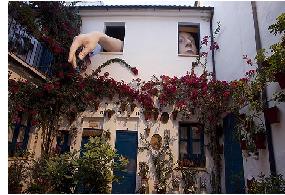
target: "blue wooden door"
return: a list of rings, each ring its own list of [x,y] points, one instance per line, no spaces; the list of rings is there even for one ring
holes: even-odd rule
[[[226,193],[228,193],[233,194],[231,193],[238,194],[245,193],[245,185],[243,167],[243,161],[242,154],[239,142],[235,136],[234,137],[234,133],[235,119],[233,114],[229,114],[228,116],[224,118],[224,149],[225,171],[225,181]]]
[[[127,166],[126,171],[114,171],[114,174],[119,176],[123,178],[118,182],[113,182],[112,187],[112,193],[119,194],[133,194],[135,193],[136,185],[137,153],[138,138],[136,137],[138,136],[136,131],[127,131],[117,130],[116,133],[116,138],[115,147],[117,151],[118,154],[122,155],[127,158],[129,162]]]

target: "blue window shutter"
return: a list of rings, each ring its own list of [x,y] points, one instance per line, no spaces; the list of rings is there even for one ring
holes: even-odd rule
[[[19,134],[20,127],[21,127],[20,123],[16,123],[18,124],[15,124],[15,128],[13,134],[12,142],[11,145],[10,154],[13,155],[14,155],[14,154],[16,151],[16,145]]]
[[[29,139],[29,136],[31,125],[30,119],[27,123],[27,125],[25,129],[24,137],[22,146],[22,150],[26,150],[27,148],[28,143]]]

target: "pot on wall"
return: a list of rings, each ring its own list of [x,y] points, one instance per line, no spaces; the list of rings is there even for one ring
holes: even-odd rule
[[[279,84],[281,89],[284,89],[285,87],[285,73],[284,72],[280,72],[276,74],[275,73],[275,78],[276,80]]]
[[[266,137],[264,133],[258,133],[254,135],[254,142],[256,146],[257,149],[266,149],[265,140],[266,142]]]
[[[163,112],[160,119],[163,124],[166,124],[168,122],[169,118],[169,114],[167,112]]]
[[[277,123],[281,122],[280,121],[279,111],[278,107],[274,106],[274,107],[269,108],[265,110],[264,109],[264,114],[266,118],[270,124]]]
[[[247,150],[247,145],[246,140],[240,140],[241,151],[242,150]]]

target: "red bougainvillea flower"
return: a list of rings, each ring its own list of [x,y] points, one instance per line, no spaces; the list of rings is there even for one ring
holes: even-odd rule
[[[51,83],[46,83],[46,85],[45,83],[43,87],[44,89],[44,90],[48,92],[48,93],[52,91],[54,89],[54,85]]]
[[[57,76],[58,74],[58,78],[62,78],[60,79],[64,78],[64,73],[65,72],[62,71],[58,72]]]
[[[138,75],[138,71],[136,67],[132,67],[131,70],[132,71],[134,75]]]
[[[38,121],[34,120],[32,120],[31,123],[32,126],[36,126],[38,123]]]

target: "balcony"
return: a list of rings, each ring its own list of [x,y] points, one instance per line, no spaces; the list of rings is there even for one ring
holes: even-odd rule
[[[54,61],[54,57],[53,54],[44,44],[40,42],[32,36],[27,33],[24,28],[20,25],[14,20],[10,18],[9,17],[8,36],[8,50],[10,55],[14,56],[30,66],[43,74],[48,77],[52,76],[53,72],[52,71],[52,65]]]

